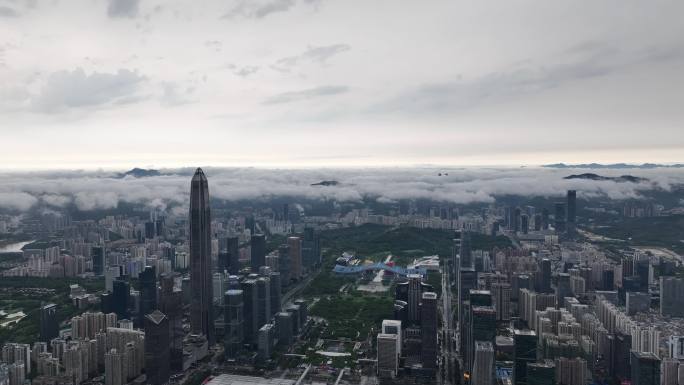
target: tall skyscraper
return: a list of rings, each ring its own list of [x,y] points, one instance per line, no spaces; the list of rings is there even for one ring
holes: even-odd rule
[[[631,380],[633,385],[660,385],[660,360],[654,353],[648,353],[632,351],[630,355],[631,373]]]
[[[153,239],[156,235],[155,222],[151,221],[145,223],[145,239],[149,239],[149,240]]]
[[[299,312],[300,324],[303,328],[306,324],[308,319],[308,305],[304,299],[298,299],[294,301],[294,305],[299,307]]]
[[[555,358],[555,363],[556,383],[559,385],[586,385],[589,377],[589,373],[586,360],[578,357],[572,359],[564,357]]]
[[[170,369],[175,372],[182,371],[183,345],[183,339],[184,335],[182,325],[182,319],[183,315],[182,306],[182,291],[174,288],[174,275],[165,273],[161,278],[160,311],[165,314],[168,319],[169,328],[170,350]]]
[[[295,280],[299,280],[303,275],[302,262],[302,241],[300,237],[288,237],[287,242],[289,248],[290,270],[290,278]]]
[[[266,251],[265,250],[265,234],[252,234],[250,243],[251,255],[250,263],[251,265],[251,271],[255,273],[258,272],[260,267],[266,265],[265,258]]]
[[[263,276],[256,279],[257,283],[257,306],[258,318],[257,327],[258,329],[269,322],[272,314],[271,311],[271,298],[270,281],[269,277],[263,277]]]
[[[212,303],[213,299],[212,287],[211,254],[211,223],[208,181],[202,170],[198,167],[191,181],[190,208],[190,230],[189,245],[191,265],[191,323],[192,333],[205,335],[210,345],[214,343],[214,323]]]
[[[105,385],[123,385],[127,382],[126,379],[127,374],[126,372],[125,357],[123,353],[119,353],[116,349],[112,349],[105,354]]]
[[[304,235],[302,244],[303,264],[307,269],[311,269],[312,267],[321,263],[320,236],[318,232],[312,227],[306,227],[304,230]]]
[[[512,223],[513,209],[509,206],[505,206],[504,209],[504,214],[503,225],[504,225],[506,229],[511,230],[512,228]]]
[[[397,375],[398,367],[397,340],[399,335],[393,334],[383,334],[381,333],[377,335],[377,369],[379,377],[388,378],[393,378]]]
[[[572,233],[576,227],[576,190],[567,190],[567,230]]]
[[[275,336],[275,325],[268,323],[262,326],[259,330],[258,335],[258,354],[257,356],[260,361],[264,361],[269,360],[273,352],[273,348]]]
[[[461,237],[460,250],[460,262],[462,268],[469,268],[473,267],[472,253],[471,240],[471,234],[467,231],[462,231]]]
[[[226,250],[228,255],[227,268],[228,272],[232,275],[237,275],[240,269],[239,252],[239,240],[237,236],[233,236],[226,239]]]
[[[104,246],[93,246],[91,249],[93,265],[93,271],[95,275],[100,276],[104,274],[105,258],[105,250]]]
[[[460,269],[459,286],[460,284],[459,292],[460,292],[459,296],[461,301],[470,299],[470,291],[477,288],[477,273],[474,268],[466,268],[464,267]]]
[[[57,317],[57,304],[46,304],[40,307],[40,341],[49,342],[54,338],[58,337],[59,331],[59,323]]]
[[[421,291],[421,282],[422,278],[420,274],[410,274],[407,276],[408,280],[408,311],[409,321],[413,323],[417,323],[420,319],[420,304],[422,292]]]
[[[533,218],[534,222],[534,230],[536,231],[540,231],[542,228],[543,223],[542,222],[542,216],[540,213],[536,213]]]
[[[558,276],[557,285],[555,290],[556,292],[556,305],[558,309],[563,306],[565,296],[566,297],[572,297],[572,291],[570,283],[570,274],[566,273],[559,273]]]
[[[614,360],[613,364],[615,377],[620,380],[627,380],[631,378],[630,355],[632,345],[631,336],[628,334],[616,333],[615,338]]]
[[[170,336],[169,321],[167,317],[158,310],[145,315],[144,327],[145,333],[145,370],[147,378],[147,383],[151,385],[161,385],[168,382],[170,374]]]
[[[244,322],[243,313],[244,309],[243,300],[243,290],[228,290],[225,294],[224,304],[225,308],[224,312],[225,320],[224,349],[227,358],[235,358],[241,349],[244,339]]]
[[[520,219],[521,221],[521,230],[522,234],[528,234],[529,230],[529,217],[527,214],[523,214]]]
[[[223,273],[228,271],[229,259],[229,254],[226,248],[220,248],[224,246],[225,240],[219,239],[219,249],[216,269],[218,273]],[[216,295],[216,293],[213,294]]]
[[[146,315],[151,313],[157,309],[157,289],[156,272],[154,266],[146,266],[143,271],[139,274],[140,290],[140,312],[139,316],[141,325]]]
[[[291,344],[293,337],[293,317],[292,313],[286,312],[281,312],[276,314],[275,318],[278,338],[278,344],[281,346],[288,346]]]
[[[453,241],[451,261],[451,266],[450,264],[452,279],[451,285],[458,285],[458,280],[460,268],[460,259],[461,239],[461,235],[462,235],[461,231],[457,230],[454,237]]]
[[[638,278],[639,286],[639,291],[643,292],[647,292],[649,291],[651,272],[652,274],[652,266],[648,259],[642,259],[634,262],[634,266],[635,274]],[[661,294],[662,296],[662,289]]]
[[[289,285],[291,279],[290,272],[290,250],[289,245],[285,244],[281,244],[278,249],[279,265],[279,271],[281,275],[281,283],[283,287]]]
[[[397,343],[397,354],[401,356],[402,340],[402,335],[401,331],[402,327],[401,325],[401,321],[397,320],[382,320],[382,334],[395,334],[398,336]]]
[[[548,230],[549,228],[550,221],[549,220],[549,215],[550,217],[549,211],[547,208],[543,208],[542,211],[542,216],[541,220],[542,224],[542,230]]]
[[[474,364],[476,341],[485,341],[494,344],[496,333],[496,310],[491,306],[479,306],[476,302],[476,297],[471,294],[469,321],[470,321],[469,327],[470,329],[467,335],[466,348],[465,356],[466,360],[465,364],[467,369],[472,369]],[[491,305],[491,296],[489,296],[489,302]]]
[[[682,306],[682,298],[684,298],[684,279],[673,277],[660,277],[660,314],[673,317],[684,317],[684,306]]]
[[[514,356],[513,385],[527,385],[527,364],[535,362],[537,358],[537,334],[532,330],[514,330]]]
[[[300,310],[301,310],[300,306],[295,304],[296,305],[289,306],[285,311],[292,314],[292,318],[293,334],[294,336],[299,335],[302,327],[303,326],[301,321],[302,319],[300,314]]]
[[[560,202],[554,204],[555,212],[555,230],[557,233],[561,233],[565,232],[567,228],[566,225],[566,208],[564,203]]]
[[[249,278],[251,279],[246,279],[241,282],[241,289],[243,293],[243,317],[244,342],[250,344],[257,344],[257,336],[259,328],[258,322],[259,318],[258,293],[257,280]]]
[[[421,334],[422,338],[421,355],[421,359],[424,368],[433,369],[437,368],[437,324],[437,295],[433,292],[426,292],[422,294],[421,315]]]
[[[538,291],[542,293],[547,293],[551,292],[551,261],[547,258],[543,258],[540,262],[540,266],[538,286]]]
[[[492,283],[492,291],[494,303],[495,303],[496,315],[498,321],[503,321],[510,320],[511,304],[511,285],[507,283]]]
[[[282,310],[281,304],[282,298],[282,292],[281,275],[278,271],[273,271],[268,274],[270,281],[270,305],[271,315],[274,315]]]
[[[119,319],[126,319],[129,317],[128,308],[128,304],[130,300],[130,286],[128,282],[124,280],[127,277],[120,277],[113,282],[113,290],[111,299],[112,309],[117,315]]]
[[[475,341],[475,346],[474,359],[471,384],[474,385],[489,385],[493,384],[494,372],[494,353],[493,344],[488,341]]]

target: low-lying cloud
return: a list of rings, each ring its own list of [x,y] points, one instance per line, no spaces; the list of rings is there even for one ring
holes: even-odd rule
[[[560,197],[569,189],[576,189],[580,198],[641,199],[645,191],[656,189],[670,190],[673,186],[684,184],[684,170],[674,169],[628,170],[601,170],[602,175],[615,176],[629,173],[649,179],[640,183],[618,183],[610,181],[578,180],[562,179],[574,171],[536,168],[425,168],[282,170],[245,168],[223,169],[206,168],[212,198],[230,201],[251,200],[267,200],[272,198],[283,197],[344,202],[360,202],[367,198],[387,203],[405,199],[424,199],[461,204],[494,202],[497,196],[506,195]],[[164,210],[170,207],[185,207],[189,198],[189,186],[192,169],[164,170],[161,176],[138,178],[118,178],[115,172],[94,171],[11,173],[0,174],[0,209],[22,212],[37,206],[59,209],[73,204],[80,210],[111,209],[123,202]],[[310,185],[325,180],[339,181],[337,186],[314,186]]]

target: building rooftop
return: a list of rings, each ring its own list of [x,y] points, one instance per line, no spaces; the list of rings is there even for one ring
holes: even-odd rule
[[[226,374],[222,374],[210,380],[206,385],[293,385],[296,381],[288,379],[272,378],[265,378],[257,377]]]
[[[155,310],[155,311],[151,313],[146,315],[145,317],[153,322],[158,325],[166,318],[166,316],[158,310]]]

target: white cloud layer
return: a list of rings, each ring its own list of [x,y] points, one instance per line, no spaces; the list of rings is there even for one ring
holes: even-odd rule
[[[646,190],[659,189],[670,190],[672,186],[684,184],[684,169],[618,170],[600,170],[601,175],[612,176],[631,174],[649,179],[641,183],[618,183],[610,181],[572,180],[562,179],[567,175],[588,170],[563,170],[532,168],[426,168],[296,170],[244,168],[234,169],[207,168],[211,197],[231,201],[267,199],[281,197],[358,202],[365,198],[375,199],[383,204],[403,199],[425,199],[461,204],[494,202],[496,196],[509,195],[554,197],[563,196],[568,189],[576,189],[581,198],[601,197],[613,199],[639,199]],[[120,179],[107,172],[11,173],[0,174],[0,208],[24,212],[38,204],[58,209],[73,203],[81,210],[107,209],[116,207],[121,201],[164,210],[169,206],[186,206],[189,198],[189,185],[192,169],[164,170],[167,175],[142,178],[127,177]],[[341,184],[335,186],[310,186],[323,180],[335,180]]]

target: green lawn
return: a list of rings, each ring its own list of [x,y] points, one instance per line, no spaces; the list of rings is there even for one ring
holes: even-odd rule
[[[453,231],[404,227],[395,228],[381,225],[366,224],[364,225],[321,232],[321,245],[336,257],[344,251],[355,251],[360,257],[372,257],[377,258],[391,254],[397,257],[396,261],[401,264],[409,262],[415,257],[419,257],[427,255],[439,255],[443,257],[451,256],[454,236]],[[504,248],[511,245],[510,240],[503,236],[494,237],[477,233],[471,233],[471,242],[473,250],[479,249],[490,250],[494,247]]]
[[[335,296],[328,298],[323,298],[312,307],[311,311],[311,315],[325,318],[328,322],[328,327],[323,337],[332,339],[346,337],[354,340],[358,339],[363,340],[371,329],[377,330],[382,320],[392,318],[393,312],[393,302],[392,298],[386,297],[370,296],[346,295],[344,296]]]
[[[72,305],[69,296],[69,284],[78,283],[91,293],[103,288],[105,282],[75,279],[36,278],[30,277],[1,277],[0,282],[0,308],[8,312],[21,311],[27,314],[27,317],[14,326],[0,329],[0,346],[6,342],[31,343],[38,341],[40,320],[40,309],[41,303],[54,303],[58,305],[58,312],[57,316],[59,323],[81,312]],[[39,294],[21,291],[22,288],[42,288],[54,290],[48,294]]]
[[[655,246],[669,248],[679,253],[684,253],[684,215],[638,218],[621,218],[599,224],[602,226],[589,229],[594,233],[611,238],[625,240],[629,245],[648,246]]]

